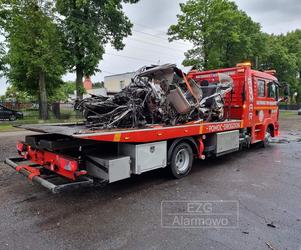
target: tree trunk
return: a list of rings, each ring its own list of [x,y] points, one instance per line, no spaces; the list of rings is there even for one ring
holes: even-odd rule
[[[44,72],[40,72],[39,75],[39,97],[40,103],[39,107],[40,115],[40,119],[46,120],[49,118],[48,115],[48,105],[47,94],[45,78],[45,74]]]
[[[209,69],[208,62],[208,53],[206,48],[204,48],[203,59],[204,60],[203,67],[204,70],[208,70]]]
[[[207,42],[206,38],[204,38],[203,47],[203,60],[204,60],[203,64],[203,68],[204,70],[208,70],[208,65],[209,67],[208,62],[208,55],[209,57]]]
[[[82,100],[83,98],[82,87],[83,89],[83,71],[78,65],[76,68],[76,94],[77,100]]]

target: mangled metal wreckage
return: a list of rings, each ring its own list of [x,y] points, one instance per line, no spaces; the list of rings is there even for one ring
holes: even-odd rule
[[[143,127],[156,124],[171,125],[184,124],[189,122],[202,120],[207,122],[224,120],[224,99],[226,94],[232,91],[233,79],[227,75],[223,74],[218,74],[217,81],[209,84],[208,81],[203,81],[200,86],[193,79],[188,79],[184,73],[173,64],[167,64],[160,66],[146,66],[138,70],[132,80],[131,84],[120,92],[111,97],[97,96],[93,96],[85,99],[76,105],[76,109],[81,110],[86,118],[86,126],[91,129],[131,128]]]

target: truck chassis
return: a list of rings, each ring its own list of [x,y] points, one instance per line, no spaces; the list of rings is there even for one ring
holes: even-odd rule
[[[239,140],[232,144],[228,134],[234,131],[237,138],[242,127],[242,120],[229,121],[212,123],[199,123],[168,127],[156,126],[145,129],[98,131],[87,133],[81,129],[81,125],[55,125],[43,126],[35,125],[22,127],[38,132],[47,133],[42,135],[27,136],[25,142],[18,142],[17,149],[21,157],[17,158],[7,158],[6,163],[33,182],[36,182],[55,193],[84,186],[90,186],[113,182],[127,178],[132,174],[140,174],[158,168],[164,168],[171,163],[175,147],[181,143],[189,146],[194,158],[204,159],[211,154],[220,155],[239,150]],[[220,149],[222,143],[213,142],[216,135],[223,135],[223,142],[228,136],[230,140],[230,148],[225,145]],[[66,135],[51,134],[52,131],[63,127]],[[179,174],[175,176],[179,178],[189,173]],[[248,144],[244,138],[240,144]],[[189,167],[193,161],[189,159]]]

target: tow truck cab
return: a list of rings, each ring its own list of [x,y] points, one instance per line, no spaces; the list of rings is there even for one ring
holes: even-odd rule
[[[196,71],[193,71],[188,74],[188,78],[195,80],[201,87],[215,82],[219,74],[225,74],[230,76],[233,80],[233,91],[227,95],[225,99],[225,119],[242,120],[242,127],[250,136],[252,144],[261,141],[265,142],[271,138],[279,135],[279,122],[278,124],[279,112],[278,103],[280,98],[279,95],[279,84],[274,71],[266,71],[264,72],[253,70],[252,71],[250,63],[243,63],[234,68],[230,68],[200,72]]]

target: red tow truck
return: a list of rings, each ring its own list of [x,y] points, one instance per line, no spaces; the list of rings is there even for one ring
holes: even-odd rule
[[[143,128],[124,129],[89,130],[82,124],[46,125],[24,125],[23,128],[43,134],[27,136],[24,142],[18,142],[17,149],[20,157],[6,159],[6,163],[33,181],[38,183],[55,193],[71,188],[115,182],[129,177],[134,174],[138,175],[151,170],[168,167],[174,177],[179,178],[186,176],[190,172],[195,158],[203,160],[211,156],[219,156],[239,150],[244,147],[248,148],[251,144],[260,143],[265,146],[269,143],[271,138],[279,135],[279,111],[278,107],[279,93],[279,84],[273,72],[264,72],[252,70],[250,63],[242,63],[235,67],[201,72],[192,71],[187,75],[187,79],[192,79],[201,86],[205,82],[209,85],[220,72],[233,78],[233,90],[225,97],[225,107],[224,120],[220,122],[211,122],[197,121],[175,126],[157,125],[147,126]]]

